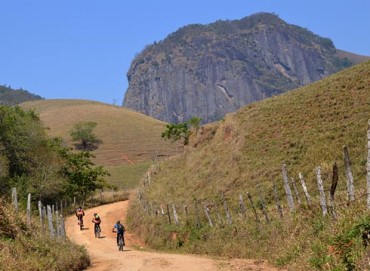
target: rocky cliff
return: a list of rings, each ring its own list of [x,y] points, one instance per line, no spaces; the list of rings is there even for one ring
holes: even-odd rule
[[[259,13],[239,20],[227,21],[220,21],[207,25],[188,25],[171,34],[164,40],[146,47],[133,61],[127,75],[129,85],[122,105],[161,120],[174,123],[183,122],[194,116],[201,117],[204,123],[220,120],[226,113],[235,111],[246,104],[263,99],[318,80],[354,63],[343,52],[339,54],[330,39],[323,38],[307,30],[297,26],[288,24],[275,15],[267,13]]]

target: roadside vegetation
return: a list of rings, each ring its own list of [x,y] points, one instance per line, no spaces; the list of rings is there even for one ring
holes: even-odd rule
[[[88,267],[90,263],[86,250],[82,247],[74,245],[67,239],[51,239],[39,225],[38,221],[32,221],[31,228],[27,224],[25,215],[17,212],[13,207],[7,204],[4,200],[0,198],[0,269],[5,271],[10,270],[53,270],[58,271],[69,270],[73,271],[82,270]]]
[[[364,270],[368,257],[368,232],[370,228],[370,219],[366,205],[366,182],[367,130],[370,117],[370,62],[366,62],[305,87],[259,102],[248,105],[237,112],[226,116],[222,121],[202,126],[197,133],[192,134],[183,154],[175,158],[160,162],[153,167],[150,184],[140,190],[141,201],[149,203],[147,208],[137,200],[129,211],[129,227],[144,238],[147,243],[154,248],[231,257],[265,259],[277,266],[286,267],[290,270]],[[206,219],[199,224],[194,216],[184,214],[183,205],[194,209],[195,202],[199,203],[200,214],[204,217],[204,204],[212,204],[223,210],[222,199],[228,200],[230,211],[238,212],[238,195],[249,193],[255,197],[258,214],[263,221],[261,201],[257,199],[260,191],[264,195],[271,218],[270,223],[256,222],[252,214],[246,219],[241,219],[240,215],[234,216],[232,225],[225,223],[226,217],[220,218],[225,222],[211,228]],[[289,176],[298,179],[298,173],[302,173],[312,196],[313,207],[309,208],[303,203],[294,214],[289,214],[283,186],[282,164],[286,165]],[[342,204],[337,205],[338,220],[322,216],[318,196],[315,168],[321,166],[325,189],[329,191],[332,177],[332,166],[335,161],[340,169],[336,199]],[[349,149],[354,177],[357,200],[347,206],[346,178],[343,168],[343,145]],[[168,222],[166,204],[177,206],[180,219],[179,226]],[[279,220],[272,190],[275,181],[285,216]],[[166,215],[161,215],[161,205],[164,209]]]
[[[39,199],[44,205],[53,204],[67,198],[75,197],[79,202],[83,202],[92,196],[95,191],[109,186],[103,178],[109,173],[101,166],[96,166],[91,160],[92,155],[87,152],[75,152],[70,148],[63,146],[60,139],[48,137],[38,115],[33,111],[25,111],[19,107],[0,106],[0,196],[0,256],[0,265],[2,270],[80,270],[88,265],[89,261],[85,250],[65,240],[59,240],[50,238],[44,229],[39,228],[39,223],[33,223],[27,227],[22,211],[16,212],[9,204],[11,187],[17,187],[20,209],[24,211],[25,202],[29,193],[32,195],[32,205],[35,210]]]

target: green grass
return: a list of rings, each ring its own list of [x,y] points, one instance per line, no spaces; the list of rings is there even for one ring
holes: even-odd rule
[[[366,213],[366,205],[365,198],[361,198],[350,208],[340,208],[340,214],[337,222],[322,217],[320,212],[315,171],[316,166],[321,166],[325,189],[329,189],[331,184],[331,173],[333,162],[337,163],[340,171],[337,192],[337,204],[346,203],[346,179],[343,167],[343,144],[349,148],[357,196],[363,195],[363,190],[366,186],[366,174],[365,167],[367,151],[367,123],[370,118],[370,62],[366,62],[305,87],[259,102],[247,106],[232,114],[227,115],[222,121],[204,126],[198,134],[191,136],[189,145],[181,156],[159,163],[152,177],[152,184],[143,191],[147,213],[167,204],[176,204],[182,222],[181,226],[169,228],[166,220],[161,217],[143,215],[142,207],[137,203],[130,211],[130,228],[137,229],[138,234],[142,234],[152,246],[193,252],[236,257],[264,258],[277,265],[288,267],[292,270],[312,270],[329,268],[340,268],[331,270],[343,270],[343,257],[339,255],[328,255],[328,246],[345,231],[351,229]],[[304,175],[315,206],[309,209],[301,208],[294,217],[287,216],[283,223],[278,219],[275,210],[272,186],[273,181],[277,184],[279,196],[284,207],[284,213],[288,213],[283,186],[281,170],[282,164],[286,164],[289,176],[297,179],[300,172]],[[245,196],[246,192],[250,192],[259,206],[257,183],[263,193],[273,220],[269,225],[256,226],[251,213],[247,224],[237,214],[239,193]],[[214,203],[222,213],[222,194],[236,217],[232,226],[218,224],[213,230],[207,229],[203,211],[205,203]],[[193,208],[194,199],[198,200],[204,225],[196,229],[194,214],[184,220],[183,206],[187,204]],[[356,265],[360,263],[364,250],[357,247]],[[259,208],[259,215],[263,218]],[[321,229],[318,225],[325,225]]]
[[[106,169],[110,172],[111,176],[107,177],[107,181],[111,184],[115,185],[118,189],[123,190],[132,190],[138,186],[138,182],[145,174],[148,170],[152,162],[148,161],[131,165],[111,166],[107,166]]]

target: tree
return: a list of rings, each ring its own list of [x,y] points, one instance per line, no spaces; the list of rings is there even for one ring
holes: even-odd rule
[[[24,196],[31,192],[40,199],[53,199],[53,203],[63,194],[65,181],[60,175],[60,154],[50,147],[48,138],[44,128],[39,118],[34,111],[25,111],[21,108],[17,106],[13,107],[9,106],[0,106],[0,194],[8,193],[11,186],[16,186],[20,196]]]
[[[197,133],[200,127],[200,124],[202,119],[199,117],[191,117],[193,118],[189,119],[187,123],[189,124],[191,128],[195,129],[195,133]]]
[[[75,144],[76,149],[82,150],[85,151],[89,151],[97,149],[99,144],[103,142],[102,141],[96,137],[97,136],[93,133],[93,129],[97,126],[97,122],[88,121],[90,122],[80,122],[75,124],[70,134],[73,142],[77,142]]]
[[[105,176],[109,176],[109,172],[101,166],[95,166],[91,160],[94,156],[88,152],[80,152],[76,153],[71,151],[67,149],[61,149],[62,155],[65,159],[65,162],[62,171],[63,176],[67,178],[67,183],[65,191],[69,196],[74,196],[83,200],[84,200],[89,196],[97,189],[101,189],[108,186],[104,179]]]
[[[186,122],[177,124],[174,124],[170,123],[166,125],[166,129],[162,132],[161,136],[166,139],[171,139],[174,141],[173,142],[178,140],[182,138],[183,140],[184,138],[184,145],[188,145],[189,141],[189,138],[191,133],[190,128],[194,128],[196,132],[198,131],[201,120],[201,118],[197,117],[192,117],[191,119]]]

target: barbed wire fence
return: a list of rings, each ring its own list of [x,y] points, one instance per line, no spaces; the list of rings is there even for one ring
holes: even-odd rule
[[[271,191],[264,190],[259,186],[256,187],[257,195],[252,196],[251,192],[240,193],[236,199],[226,199],[223,193],[216,199],[205,199],[199,200],[195,199],[179,203],[171,202],[167,203],[163,199],[155,201],[146,200],[145,195],[145,191],[152,183],[151,175],[153,170],[148,172],[138,193],[138,198],[144,211],[150,216],[163,217],[170,224],[180,225],[189,222],[190,217],[195,218],[195,225],[199,226],[206,224],[210,227],[214,227],[217,225],[234,224],[236,220],[243,220],[252,219],[259,223],[263,221],[268,224],[274,219],[283,219],[287,213],[293,214],[303,209],[312,211],[319,210],[324,217],[329,215],[333,220],[337,220],[338,216],[338,209],[343,208],[350,208],[353,204],[366,198],[366,208],[370,210],[370,121],[369,119],[367,134],[367,151],[366,174],[363,170],[354,177],[350,156],[350,152],[347,146],[342,146],[343,156],[343,165],[338,166],[336,162],[333,163],[331,171],[322,171],[321,165],[315,168],[315,175],[317,186],[317,192],[311,193],[308,188],[303,174],[299,172],[298,177],[301,188],[298,186],[294,178],[289,176],[287,166],[283,163],[281,167],[282,181],[285,196],[279,196],[277,186],[274,181],[271,182],[272,186]],[[339,172],[344,173],[346,180],[345,186],[338,190]],[[355,178],[357,181],[366,179],[366,189],[361,188],[355,191]],[[272,195],[269,206],[266,203],[265,194]],[[281,204],[282,198],[286,196],[287,207]],[[328,182],[331,178],[331,183],[330,188],[325,189],[324,186],[328,187]],[[203,213],[198,207],[203,204]],[[275,210],[270,207],[274,205],[277,206]],[[245,194],[247,198],[248,205],[245,202]],[[334,195],[339,194],[338,198]],[[271,203],[275,200],[275,204]]]
[[[67,202],[65,199],[63,207],[63,201],[60,201],[60,206],[57,202],[55,205],[43,205],[41,201],[37,201],[39,220],[40,225],[43,230],[48,229],[51,238],[66,239],[65,223],[65,219],[63,209],[67,208]],[[35,223],[35,220],[32,220],[31,217],[35,212],[32,213],[31,195],[29,192],[27,199],[26,215],[27,223],[28,227],[32,227],[32,223]],[[12,204],[17,212],[19,211],[17,190],[15,186],[12,189]]]

